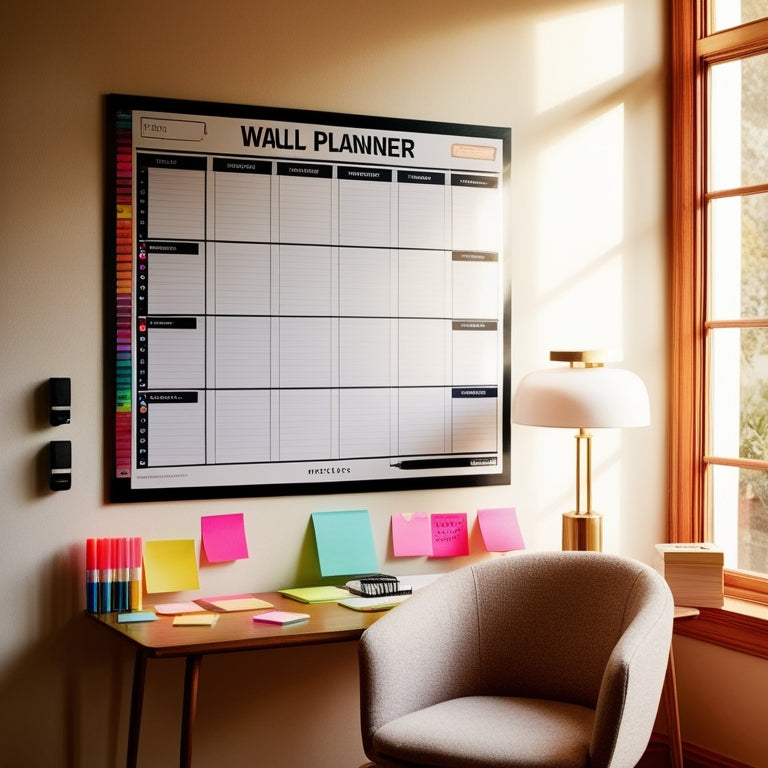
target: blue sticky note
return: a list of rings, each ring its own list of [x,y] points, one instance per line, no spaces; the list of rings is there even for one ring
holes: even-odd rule
[[[365,574],[378,572],[378,564],[368,510],[345,510],[343,511],[315,512],[311,514],[320,565],[321,576],[329,576]]]

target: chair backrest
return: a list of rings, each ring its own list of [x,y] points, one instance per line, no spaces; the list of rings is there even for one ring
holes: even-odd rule
[[[659,610],[668,600],[666,585],[658,574],[637,561],[602,554],[574,552],[549,552],[487,561],[469,568],[477,600],[477,645],[480,655],[478,692],[554,699],[595,707],[608,659],[628,626],[646,613],[649,621],[655,621]]]

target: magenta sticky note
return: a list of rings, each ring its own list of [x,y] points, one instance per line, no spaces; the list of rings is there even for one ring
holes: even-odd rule
[[[467,519],[466,513],[431,514],[432,552],[432,557],[450,557],[465,556],[469,554]]]
[[[248,550],[244,524],[244,515],[240,513],[232,514],[207,516],[201,517],[201,528],[202,544],[208,561],[212,563],[248,558]]]
[[[517,518],[515,506],[514,507],[496,508],[480,509],[476,512],[481,533],[486,549],[490,552],[505,552],[524,549],[525,545]]]
[[[432,541],[429,516],[425,513],[416,513],[409,517],[402,514],[394,514],[391,519],[391,525],[393,544],[393,549],[395,557],[432,555]]]

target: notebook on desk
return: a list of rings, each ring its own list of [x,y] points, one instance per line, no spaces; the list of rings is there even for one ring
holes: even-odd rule
[[[354,595],[366,598],[373,598],[409,595],[413,592],[412,587],[401,583],[397,577],[384,574],[372,574],[374,575],[364,576],[357,579],[351,580],[346,583],[346,588]]]

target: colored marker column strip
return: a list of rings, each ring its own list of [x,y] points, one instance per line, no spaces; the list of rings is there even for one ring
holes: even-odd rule
[[[131,320],[132,312],[132,275],[134,258],[133,235],[133,207],[132,202],[133,186],[132,139],[131,113],[121,113],[116,116],[116,127],[117,139],[115,177],[116,193],[116,241],[115,245],[117,326],[116,331],[116,362],[115,443],[115,470],[117,478],[125,478],[131,476],[131,464],[132,352]]]

